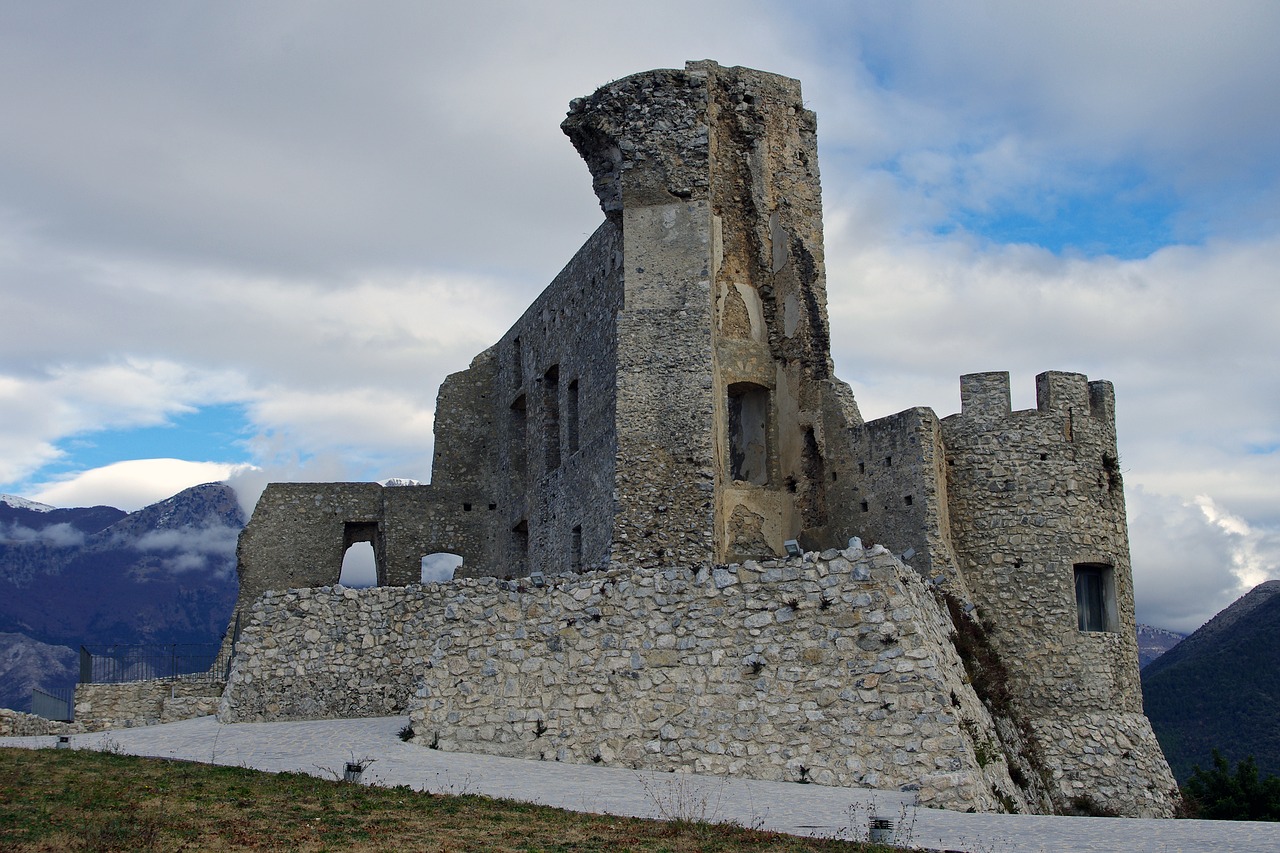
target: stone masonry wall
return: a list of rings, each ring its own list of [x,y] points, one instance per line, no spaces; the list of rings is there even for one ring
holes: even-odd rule
[[[957,568],[949,534],[950,522],[946,485],[945,455],[940,424],[932,409],[914,408],[884,418],[876,419],[849,431],[849,445],[837,468],[841,478],[831,487],[850,516],[849,524],[858,536],[869,542],[879,542],[903,557],[905,561],[927,578],[945,577],[953,594],[967,600],[969,595]]]
[[[943,419],[952,541],[980,619],[998,652],[1008,661],[1010,693],[1018,710],[1037,732],[1040,751],[1056,765],[1050,790],[1058,809],[1068,809],[1079,791],[1119,790],[1105,806],[1126,815],[1168,816],[1174,782],[1142,711],[1126,518],[1114,423],[1114,399],[1111,385],[1076,374],[1049,372],[1037,376],[1037,409],[1010,411],[1008,373],[971,374],[961,378],[962,413]],[[1077,624],[1075,565],[1107,566],[1109,608],[1113,622],[1106,630],[1082,631]]]
[[[78,733],[85,730],[83,725],[77,722],[70,723],[51,720],[36,715],[20,712],[6,708],[0,708],[0,737],[27,737]]]
[[[345,590],[339,587],[268,593],[253,608],[219,713],[223,721],[355,716],[401,712],[407,703],[421,745],[527,758],[720,773],[838,785],[918,790],[922,803],[953,808],[998,809],[997,791],[1022,810],[1028,808],[1002,762],[988,755],[997,736],[949,641],[950,625],[922,578],[882,549],[857,548],[732,567],[591,573],[536,588],[485,579],[394,589]]]
[[[75,722],[88,732],[172,722],[216,713],[225,684],[218,682],[154,680],[115,684],[79,684],[75,689]]]

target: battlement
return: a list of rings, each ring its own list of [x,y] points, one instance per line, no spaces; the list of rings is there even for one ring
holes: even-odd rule
[[[1088,413],[1099,420],[1109,421],[1114,418],[1114,389],[1111,382],[1104,380],[1091,381],[1083,374],[1059,371],[1046,371],[1036,377],[1037,411],[1046,414]],[[961,417],[996,417],[1012,415],[1009,372],[985,372],[961,375]]]

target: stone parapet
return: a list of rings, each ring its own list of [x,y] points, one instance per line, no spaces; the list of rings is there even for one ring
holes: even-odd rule
[[[159,724],[215,714],[225,685],[221,682],[153,680],[115,684],[80,684],[76,686],[75,717],[85,732]]]

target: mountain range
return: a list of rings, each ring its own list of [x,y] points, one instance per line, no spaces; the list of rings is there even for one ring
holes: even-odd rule
[[[1217,749],[1231,764],[1253,755],[1260,773],[1280,775],[1280,579],[1260,584],[1142,671],[1145,710],[1177,780],[1185,783],[1196,765],[1206,769],[1213,766],[1212,750]]]
[[[1139,623],[1137,627],[1137,637],[1140,669],[1144,669],[1150,664],[1181,642],[1187,635],[1165,629]]]
[[[27,710],[32,687],[57,688],[74,685],[79,645],[199,643],[216,643],[224,632],[237,595],[235,545],[246,520],[233,490],[222,483],[197,486],[131,514],[111,507],[57,509],[12,496],[0,496],[0,706]]]

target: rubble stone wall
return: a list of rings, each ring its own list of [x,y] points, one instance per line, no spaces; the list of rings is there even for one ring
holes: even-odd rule
[[[836,785],[918,790],[921,802],[953,808],[998,809],[996,792],[1027,808],[1002,761],[977,754],[997,741],[991,720],[963,676],[963,668],[949,639],[950,625],[922,578],[883,549],[858,547],[799,559],[744,563],[740,566],[601,572],[554,580],[544,589],[480,579],[402,589],[320,589],[267,593],[252,610],[220,710],[223,722],[410,713],[418,744],[435,748],[638,768],[710,772]]]
[[[172,722],[216,713],[225,684],[218,682],[154,680],[115,684],[77,684],[75,696],[75,722],[87,732]]]
[[[1168,816],[1175,784],[1142,711],[1126,518],[1114,419],[1114,396],[1111,384],[1071,373],[1047,372],[1037,377],[1037,408],[1011,412],[1008,373],[971,374],[961,379],[962,412],[941,420],[947,455],[947,489],[954,549],[979,618],[1010,672],[1008,687],[1018,711],[1036,731],[1040,749],[1054,769],[1051,790],[1057,809],[1068,810],[1083,789],[1111,799],[1109,807],[1123,814]],[[1101,567],[1105,573],[1109,623],[1103,630],[1080,630],[1075,578],[1077,566]]]
[[[0,708],[0,737],[27,737],[70,734],[85,731],[83,725],[77,722],[66,722],[50,720],[40,716],[16,711],[6,708]]]

